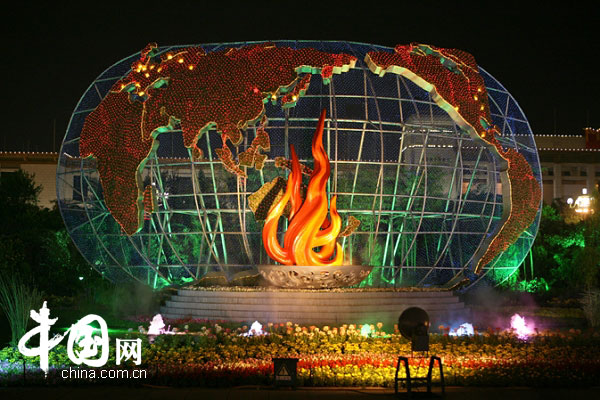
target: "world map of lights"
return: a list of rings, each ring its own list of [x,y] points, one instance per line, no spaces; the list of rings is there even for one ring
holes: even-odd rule
[[[63,147],[59,169],[59,205],[75,242],[94,266],[116,280],[133,278],[157,285],[196,279],[213,270],[224,270],[230,275],[268,261],[260,243],[261,219],[257,213],[270,206],[252,207],[252,196],[264,192],[255,204],[281,195],[290,163],[288,144],[296,142],[304,174],[310,175],[311,156],[307,148],[321,108],[328,108],[325,145],[333,166],[328,190],[339,198],[338,208],[348,231],[337,238],[351,262],[380,266],[365,283],[372,286],[442,284],[464,271],[505,280],[522,260],[535,235],[541,196],[537,155],[526,120],[504,87],[479,68],[469,53],[417,44],[390,48],[341,42],[279,42],[166,48],[149,45],[141,54],[110,67],[92,86],[102,101],[85,94],[74,114]],[[170,150],[163,139],[171,139]]]

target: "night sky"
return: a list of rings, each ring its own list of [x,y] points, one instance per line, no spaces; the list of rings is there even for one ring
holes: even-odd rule
[[[106,2],[49,2],[26,5],[15,2],[3,10],[3,50],[2,74],[4,90],[3,128],[0,151],[51,151],[53,147],[53,127],[56,126],[55,151],[62,140],[72,111],[88,86],[105,69],[123,58],[139,51],[149,42],[157,42],[159,46],[258,40],[301,39],[358,41],[393,47],[399,43],[421,42],[441,47],[460,48],[473,54],[479,64],[503,84],[522,107],[535,133],[580,134],[585,126],[600,128],[600,65],[593,61],[600,52],[598,26],[600,15],[599,8],[564,4],[553,9],[550,2],[537,2],[541,8],[524,7],[522,2],[497,2],[498,6],[465,6],[465,2],[436,2],[418,1],[418,6],[407,6],[405,1],[385,2],[366,1],[362,9],[341,1],[334,2],[338,7],[323,6],[323,1],[281,1],[262,1],[271,6],[258,8],[235,8],[232,1],[211,1],[207,7],[204,1],[185,2],[165,1],[155,4],[149,1],[135,1],[135,7],[110,5]]]

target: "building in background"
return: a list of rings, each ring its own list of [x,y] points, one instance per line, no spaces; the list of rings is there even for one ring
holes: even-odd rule
[[[549,135],[544,134],[534,135],[542,169],[543,183],[543,199],[545,204],[551,204],[553,200],[558,199],[564,202],[569,198],[575,198],[582,194],[582,189],[586,188],[590,193],[597,188],[600,181],[600,129],[585,128],[583,136],[559,135],[555,134]]]
[[[543,199],[545,204],[551,204],[554,199],[559,199],[564,202],[570,197],[575,198],[582,194],[582,189],[586,188],[590,192],[600,184],[600,129],[585,128],[583,135],[579,136],[554,134],[544,134],[534,135],[542,168],[543,186]],[[40,198],[40,206],[51,208],[56,200],[56,168],[58,160],[58,153],[50,152],[0,152],[0,174],[14,172],[20,168],[29,173],[35,174],[36,183],[43,186]]]
[[[42,189],[39,199],[39,205],[47,208],[51,208],[55,205],[57,197],[56,190],[56,174],[58,159],[58,153],[54,152],[0,152],[0,180],[3,174],[13,173],[20,169],[35,176],[35,181],[37,185],[41,185]]]

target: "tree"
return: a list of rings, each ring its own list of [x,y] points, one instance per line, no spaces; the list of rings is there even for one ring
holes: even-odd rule
[[[4,206],[7,205],[10,207],[20,207],[33,206],[37,205],[39,195],[42,189],[41,185],[35,185],[34,176],[20,169],[15,172],[7,173],[2,173],[0,176],[0,204]]]
[[[582,222],[583,228],[582,236],[583,240],[583,247],[579,249],[575,261],[581,271],[579,280],[583,282],[583,287],[588,290],[600,287],[599,276],[600,278],[600,207],[598,207],[598,202],[600,198],[596,189],[592,195],[592,209],[594,212],[586,217]]]
[[[585,218],[573,218],[571,210],[563,204],[555,203],[543,207],[539,230],[532,248],[535,264],[536,275],[545,279],[553,289],[565,291],[573,294],[583,289],[587,289],[599,286],[600,252],[600,212],[596,211]],[[598,197],[597,192],[593,195],[597,209]]]
[[[0,217],[2,222],[0,226],[0,273],[4,276],[17,275],[22,282],[46,293],[62,296],[72,296],[91,284],[89,280],[101,279],[99,275],[93,272],[72,243],[56,206],[51,209],[38,207],[38,197],[42,187],[35,184],[34,176],[19,169],[16,173],[2,174],[0,181]]]

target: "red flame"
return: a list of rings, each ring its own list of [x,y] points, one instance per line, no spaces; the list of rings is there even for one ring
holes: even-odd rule
[[[341,218],[337,212],[336,203],[336,196],[332,197],[331,202],[330,219],[327,218],[328,204],[326,190],[326,186],[330,173],[330,167],[329,160],[324,148],[322,139],[326,111],[323,109],[312,142],[312,152],[315,163],[313,172],[309,182],[305,200],[301,195],[301,185],[302,175],[299,162],[294,147],[290,144],[290,150],[292,158],[292,171],[288,179],[286,190],[282,198],[272,206],[266,219],[262,234],[264,245],[268,255],[273,259],[285,265],[343,265],[343,254],[341,245],[335,241],[341,230]],[[284,240],[284,245],[282,248],[277,239],[277,229],[279,220],[288,202],[291,202],[290,222]],[[319,251],[314,250],[320,247]]]

